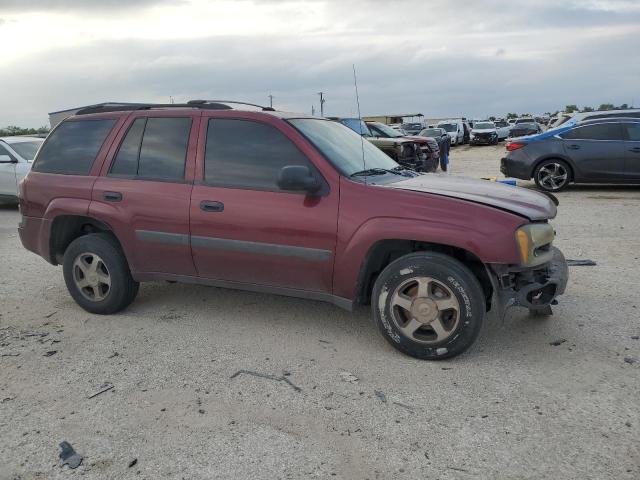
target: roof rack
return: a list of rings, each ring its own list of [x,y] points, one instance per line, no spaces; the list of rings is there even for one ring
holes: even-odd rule
[[[176,104],[172,103],[168,104],[141,103],[96,105],[85,107],[77,111],[74,115],[84,115],[96,113],[103,113],[123,111],[127,111],[148,110],[158,108],[191,108],[217,110],[229,110],[233,108],[227,104],[234,104],[251,106],[259,108],[265,111],[276,111],[271,107],[267,107],[251,103],[235,101],[221,100],[191,100],[186,103]]]
[[[268,107],[256,104],[245,102],[234,101],[226,100],[191,100],[186,103],[189,105],[209,105],[218,103],[219,104],[230,104],[228,103],[234,104],[250,106],[256,107],[261,109],[264,111],[275,111],[274,107]]]

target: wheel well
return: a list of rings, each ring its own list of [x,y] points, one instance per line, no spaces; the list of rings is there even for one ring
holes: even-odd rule
[[[549,160],[557,160],[561,161],[566,164],[569,168],[569,180],[574,180],[574,168],[571,162],[564,158],[558,157],[546,157],[536,162],[533,167],[531,174],[531,178],[534,178],[536,170],[539,166],[542,163]]]
[[[383,271],[385,267],[398,258],[407,254],[422,251],[427,251],[443,253],[457,259],[467,266],[478,280],[484,292],[487,311],[491,308],[491,301],[493,293],[493,287],[483,262],[472,253],[466,250],[448,245],[408,240],[389,239],[380,241],[372,246],[366,256],[360,271],[357,292],[356,303],[365,305],[370,303],[373,286],[379,274]]]
[[[70,243],[77,238],[91,233],[102,232],[108,232],[112,234],[111,228],[104,223],[90,217],[85,216],[67,215],[63,215],[55,218],[51,226],[50,243],[50,253],[51,261],[54,265],[61,264],[66,250]]]

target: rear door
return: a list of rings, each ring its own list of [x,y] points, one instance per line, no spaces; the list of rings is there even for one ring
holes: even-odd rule
[[[163,112],[161,116],[155,111],[135,113],[131,116],[110,150],[102,171],[94,186],[90,208],[90,215],[110,225],[122,243],[133,273],[163,273],[190,276],[196,276],[189,245],[189,206],[192,187],[199,114],[187,115],[176,112]]]
[[[621,123],[602,123],[582,126],[573,129],[560,135],[563,140],[563,145],[566,155],[573,160],[576,170],[576,180],[581,181],[596,182],[619,181],[623,179],[625,174],[625,143],[623,139]]]
[[[235,119],[220,113],[208,119],[206,111],[201,127],[196,179],[191,202],[191,237],[193,257],[199,276],[249,285],[265,285],[320,292],[331,292],[334,254],[336,238],[339,192],[336,177],[333,181],[321,172],[310,158],[319,155],[294,128],[281,120],[263,115],[256,118],[243,117],[240,112],[234,113]],[[277,187],[277,178],[281,168],[287,165],[305,165],[326,184],[321,196],[310,196],[302,192],[283,191]]]
[[[626,138],[625,145],[625,177],[630,181],[640,181],[640,122],[631,122],[623,124],[623,128]]]

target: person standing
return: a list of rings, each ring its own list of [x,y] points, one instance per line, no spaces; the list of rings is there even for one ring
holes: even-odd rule
[[[448,134],[444,134],[444,141],[442,142],[440,156],[440,167],[443,172],[448,172],[449,166],[449,155],[451,140]]]

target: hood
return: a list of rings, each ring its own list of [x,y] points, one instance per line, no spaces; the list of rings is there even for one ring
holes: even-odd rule
[[[379,137],[365,137],[364,138],[376,145],[386,146],[393,147],[397,145],[408,143],[414,143],[406,137],[389,138]]]
[[[415,143],[423,145],[424,144],[428,144],[430,139],[431,140],[435,141],[436,140],[430,137],[418,136],[404,136],[403,138],[413,141]]]
[[[484,180],[478,180],[469,178],[452,176],[445,174],[426,174],[389,184],[388,187],[440,195],[470,201],[509,211],[532,220],[544,220],[554,218],[557,212],[556,206],[548,196],[525,188],[510,186]]]
[[[494,128],[492,129],[472,129],[472,131],[471,132],[476,134],[483,133],[495,133],[496,131],[496,129]]]

